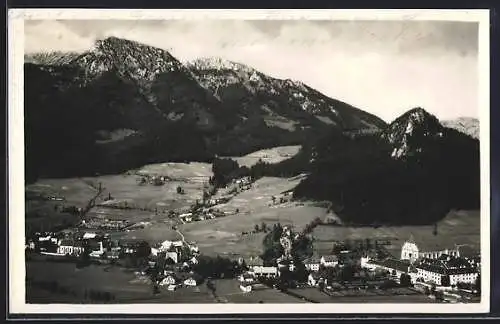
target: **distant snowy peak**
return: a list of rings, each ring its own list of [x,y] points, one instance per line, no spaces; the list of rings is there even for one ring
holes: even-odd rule
[[[441,123],[446,127],[451,128],[461,132],[470,136],[476,139],[479,139],[480,127],[478,119],[469,117],[462,117],[452,120],[445,120]]]
[[[382,134],[383,139],[384,138],[393,146],[392,157],[397,158],[402,158],[422,152],[424,144],[425,143],[444,136],[444,129],[437,118],[426,111],[422,108],[418,107],[410,110],[392,122]]]

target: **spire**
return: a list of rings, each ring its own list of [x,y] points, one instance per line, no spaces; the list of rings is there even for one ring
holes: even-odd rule
[[[408,241],[410,243],[416,244],[415,243],[415,241],[412,233],[410,233],[410,237]]]

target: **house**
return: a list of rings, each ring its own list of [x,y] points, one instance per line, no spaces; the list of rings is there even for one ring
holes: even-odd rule
[[[404,243],[401,250],[401,260],[408,260],[413,263],[414,262],[419,258],[419,250],[416,244],[412,238],[410,238],[410,240],[404,242]]]
[[[167,285],[174,285],[178,282],[178,278],[172,273],[172,274],[165,275],[167,276],[160,282],[161,287],[162,286]]]
[[[251,284],[247,284],[243,283],[240,285],[240,289],[244,292],[251,292],[252,290],[252,286]]]
[[[128,254],[138,254],[143,256],[147,256],[151,254],[151,248],[147,242],[142,240],[136,240],[132,239],[134,240],[123,240],[119,242],[119,244],[122,249],[123,253]]]
[[[321,281],[325,281],[324,280],[318,272],[313,272],[309,274],[307,283],[311,286],[317,286]]]
[[[257,276],[271,277],[275,277],[278,276],[278,268],[274,266],[253,266],[251,272],[249,273],[252,273]]]
[[[179,218],[187,222],[191,222],[192,220],[193,213],[189,212],[191,213],[187,213],[181,214],[180,213]]]
[[[304,263],[305,266],[307,270],[312,271],[319,271],[320,267],[320,258],[316,257],[312,257],[310,258],[305,260]]]
[[[29,241],[26,247],[31,250],[34,250],[35,248],[35,244],[33,240],[29,240]]]
[[[255,280],[254,276],[253,276],[249,273],[245,273],[239,276],[239,280],[240,282],[253,283]]]
[[[85,234],[84,232],[83,239],[95,239],[97,235],[97,233],[92,233],[86,232]]]
[[[198,264],[198,261],[196,257],[192,257],[189,261],[190,263],[194,265]]]
[[[162,251],[157,247],[152,247],[151,250],[151,254],[154,256],[158,256],[158,254]]]
[[[198,286],[202,281],[202,277],[196,274],[191,274],[193,275],[188,276],[188,278],[184,280],[184,285],[189,286]]]
[[[120,258],[120,251],[118,250],[112,250],[107,253],[106,254],[106,258],[111,260],[115,260]]]
[[[93,251],[90,253],[90,257],[95,258],[101,258],[103,257],[105,252],[103,251]]]
[[[254,257],[255,256],[252,256],[246,260],[245,261],[245,262],[250,270],[253,270],[254,267],[263,267],[264,263],[263,264],[263,259],[258,256]]]
[[[334,267],[338,265],[339,263],[338,257],[335,255],[325,255],[327,256],[322,256],[320,260],[320,264],[326,267]]]
[[[177,286],[175,285],[170,285],[166,288],[170,291],[175,291],[177,288]]]
[[[178,263],[178,253],[174,251],[170,251],[165,253],[165,257],[166,259],[170,259],[172,260],[174,264]]]
[[[375,263],[371,263],[371,258],[367,256],[363,257],[362,256],[360,262],[360,266],[362,269],[366,269],[370,271],[374,271],[377,269],[377,265]]]
[[[173,241],[172,244],[174,247],[179,248],[177,247],[182,247],[184,245],[183,241]]]
[[[57,248],[57,253],[65,255],[77,255],[77,256],[83,253],[84,251],[84,246],[80,243],[82,242],[65,239],[61,240],[60,244]]]

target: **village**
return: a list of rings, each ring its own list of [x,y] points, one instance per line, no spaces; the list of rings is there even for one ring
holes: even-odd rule
[[[389,298],[400,295],[423,296],[430,302],[473,302],[478,300],[480,292],[480,255],[475,253],[464,253],[458,247],[436,251],[421,251],[413,238],[409,238],[401,247],[401,255],[396,257],[387,252],[384,247],[385,242],[377,240],[360,240],[356,242],[336,242],[329,253],[320,255],[314,250],[308,230],[296,231],[289,225],[274,224],[261,229],[256,225],[255,231],[266,231],[266,237],[261,255],[236,255],[213,258],[205,256],[195,242],[187,242],[174,224],[171,228],[179,233],[179,239],[150,242],[144,240],[116,238],[116,233],[133,230],[142,224],[119,219],[87,218],[82,219],[77,227],[56,232],[37,233],[27,239],[26,246],[27,259],[36,255],[43,255],[48,262],[58,259],[76,263],[83,267],[88,264],[110,265],[134,269],[136,277],[143,279],[144,284],[150,284],[155,295],[161,294],[165,290],[170,292],[205,285],[215,294],[216,288],[212,281],[218,279],[233,280],[238,286],[241,294],[251,294],[261,289],[274,289],[295,298],[311,302],[334,302],[341,297],[385,296]],[[221,212],[216,206],[230,200],[239,193],[252,187],[252,178],[233,179],[219,198],[206,194],[191,207],[169,212],[167,216],[181,224],[228,216],[227,212]],[[269,197],[269,206],[283,204],[291,199],[290,191],[281,195]],[[155,177],[138,183],[158,185]],[[176,190],[182,195],[182,187]]]

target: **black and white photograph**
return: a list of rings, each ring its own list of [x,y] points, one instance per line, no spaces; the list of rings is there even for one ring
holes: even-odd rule
[[[489,61],[488,10],[385,10],[249,10],[18,10],[10,16],[10,92],[9,113],[10,179],[9,251],[11,308],[26,312],[111,312],[117,306],[120,312],[194,313],[291,312],[483,312],[489,310]]]

